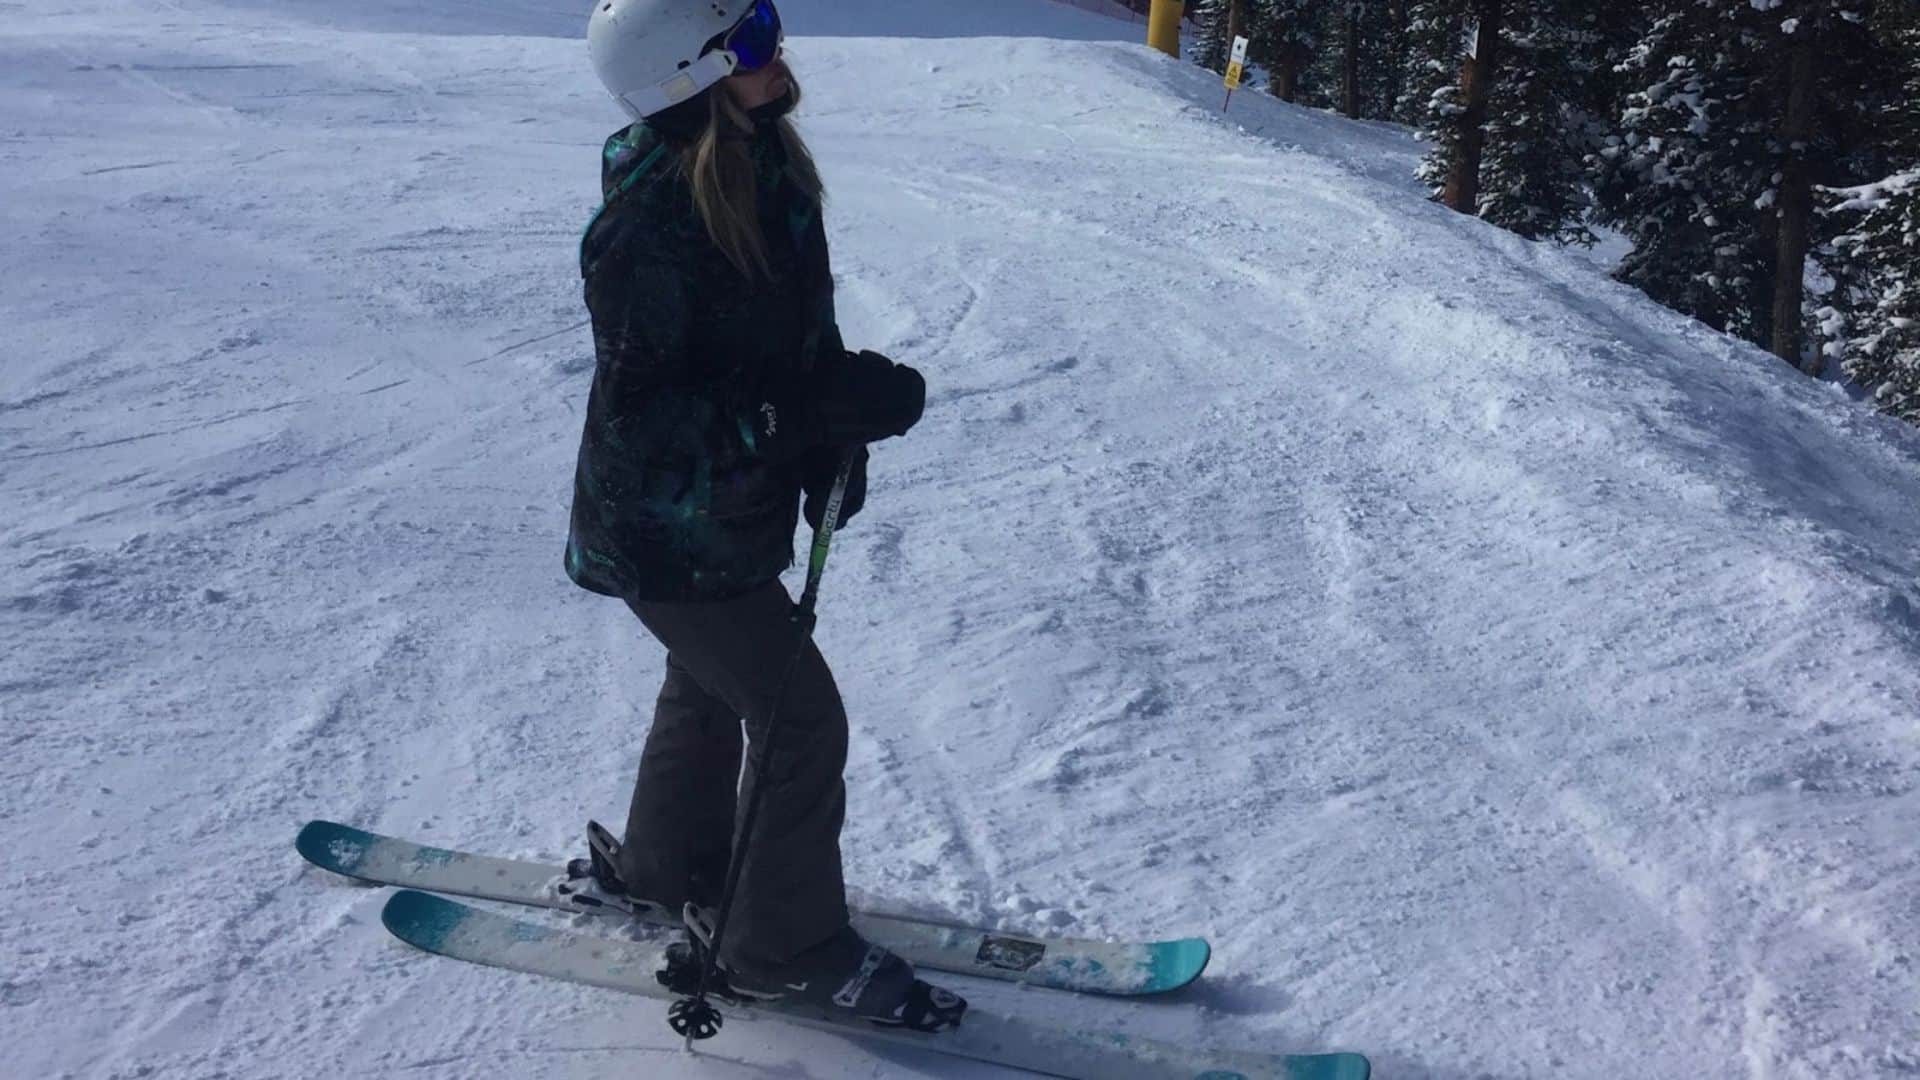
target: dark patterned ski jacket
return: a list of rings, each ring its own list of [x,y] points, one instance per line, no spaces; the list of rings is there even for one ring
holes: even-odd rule
[[[819,207],[786,178],[784,150],[773,127],[763,125],[753,137],[758,203],[773,275],[748,281],[727,261],[705,231],[674,151],[646,124],[636,124],[608,139],[603,155],[603,207],[582,238],[581,269],[597,354],[577,468],[565,570],[575,583],[594,592],[631,599],[666,602],[726,599],[775,579],[792,561],[803,461],[756,435],[761,403],[804,395],[817,362],[839,363],[845,352],[835,320],[827,246]]]

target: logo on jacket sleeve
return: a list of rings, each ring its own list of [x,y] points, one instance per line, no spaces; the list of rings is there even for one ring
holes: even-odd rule
[[[761,404],[760,411],[764,427],[763,434],[767,437],[772,437],[776,434],[778,417],[776,408],[771,402]]]

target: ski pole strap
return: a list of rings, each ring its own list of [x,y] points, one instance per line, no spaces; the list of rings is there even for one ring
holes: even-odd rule
[[[849,484],[852,471],[861,448],[856,446],[847,449],[823,514],[820,528],[816,531],[810,555],[809,571],[803,595],[795,617],[805,621],[812,615],[828,557],[832,540],[838,524],[846,490]]]

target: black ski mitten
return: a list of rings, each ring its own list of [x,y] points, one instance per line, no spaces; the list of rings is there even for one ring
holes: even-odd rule
[[[919,421],[925,402],[925,382],[919,372],[874,352],[847,353],[836,363],[825,365],[811,376],[773,386],[761,396],[739,404],[737,414],[743,438],[756,456],[769,461],[796,461],[823,446],[863,445],[904,434]]]
[[[843,362],[820,371],[815,408],[824,441],[843,445],[871,443],[906,434],[919,420],[925,407],[926,382],[918,371],[872,351],[845,354]]]

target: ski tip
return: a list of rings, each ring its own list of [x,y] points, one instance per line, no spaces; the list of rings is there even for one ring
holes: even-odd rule
[[[1315,1056],[1303,1060],[1309,1063],[1289,1070],[1290,1080],[1370,1080],[1371,1063],[1365,1056],[1355,1053],[1330,1053]]]
[[[323,820],[312,820],[303,826],[296,838],[296,850],[312,864],[337,873],[353,876],[353,866],[376,838],[365,831],[337,823]]]
[[[402,889],[392,895],[383,908],[381,915],[382,922],[393,935],[408,943],[430,951],[440,951],[444,942],[462,922],[468,909],[462,905],[444,898],[415,890]]]
[[[1192,1080],[1252,1080],[1252,1076],[1275,1076],[1288,1080],[1370,1080],[1371,1064],[1367,1058],[1357,1053],[1322,1053],[1324,1054],[1292,1055],[1275,1060],[1273,1069],[1260,1069],[1254,1073],[1225,1069],[1211,1070],[1197,1074]]]
[[[1153,959],[1148,985],[1143,992],[1151,994],[1165,993],[1183,988],[1199,978],[1211,960],[1211,945],[1204,938],[1190,938],[1157,943],[1153,948]]]

